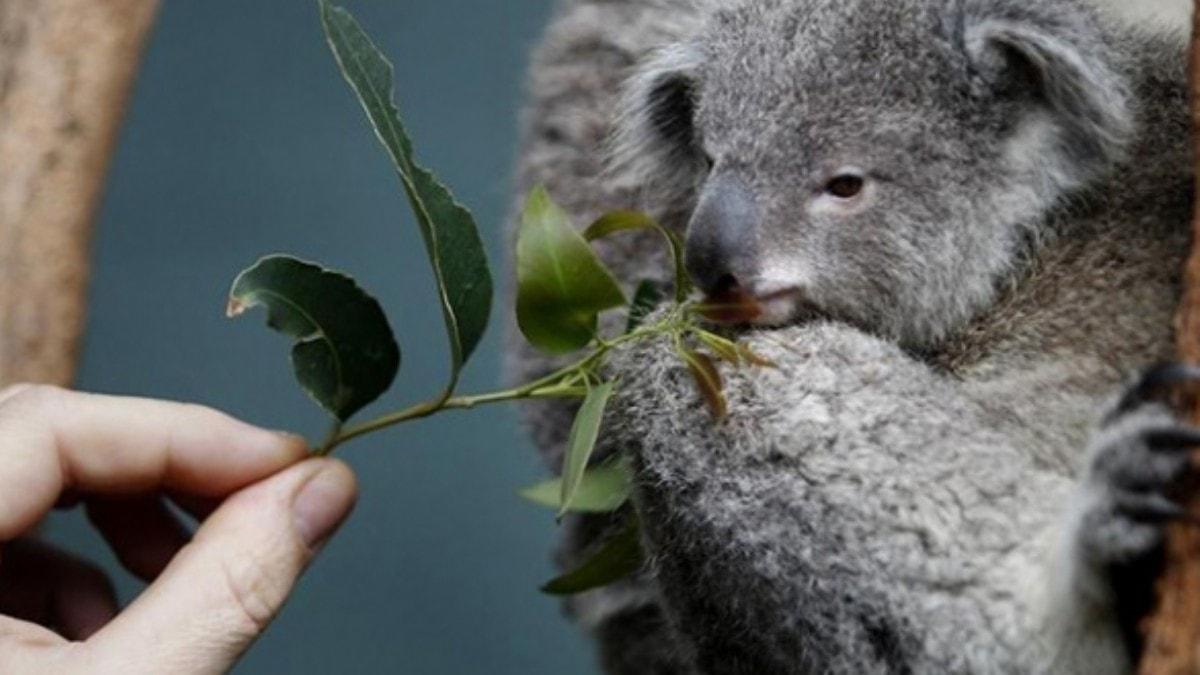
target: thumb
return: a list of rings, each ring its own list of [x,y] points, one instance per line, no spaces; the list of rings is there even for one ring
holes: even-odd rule
[[[89,640],[84,650],[91,672],[154,673],[172,672],[189,675],[226,672],[270,622],[282,606],[296,580],[316,551],[352,509],[356,496],[356,481],[350,469],[340,461],[312,458],[235,494],[207,519],[188,546],[182,549],[157,580],[125,611]]]

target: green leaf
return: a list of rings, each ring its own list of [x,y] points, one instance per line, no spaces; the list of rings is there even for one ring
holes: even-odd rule
[[[696,329],[694,333],[700,341],[704,344],[717,356],[721,359],[737,366],[748,364],[761,367],[778,368],[777,364],[765,357],[759,354],[746,344],[742,342],[737,342],[727,339],[704,330]]]
[[[534,346],[553,354],[567,353],[584,347],[595,337],[599,312],[625,304],[625,298],[617,282],[584,239],[572,226],[566,213],[553,202],[543,187],[532,190],[526,204],[517,240],[517,317],[520,330]]]
[[[400,352],[386,317],[378,302],[364,291],[348,276],[288,256],[276,255],[263,258],[238,276],[232,287],[227,308],[227,316],[234,317],[255,306],[266,306],[269,327],[297,339],[291,354],[295,376],[305,390],[342,423],[387,390],[394,379],[400,364]]]
[[[479,231],[471,214],[434,175],[416,162],[412,145],[393,99],[393,68],[349,12],[324,0],[319,0],[320,14],[327,39],[343,75],[355,92],[377,136],[391,156],[415,216],[433,269],[450,343],[452,374],[447,396],[453,390],[462,368],[479,343],[488,323],[493,292],[493,283]]]
[[[701,330],[696,330],[695,334],[700,341],[706,346],[719,358],[733,365],[738,366],[742,365],[743,361],[743,355],[737,343],[717,335]]]
[[[723,381],[712,359],[705,354],[681,347],[680,354],[697,385],[700,392],[715,419],[719,421],[727,417],[727,403],[723,391]]]
[[[644,280],[636,288],[633,299],[630,305],[625,334],[630,333],[640,327],[646,318],[664,299],[658,286],[654,281]]]
[[[682,242],[676,233],[664,227],[656,220],[643,213],[631,211],[616,211],[604,215],[585,230],[584,236],[589,242],[620,232],[649,229],[657,231],[664,239],[668,245],[673,257],[675,281],[675,298],[677,302],[685,301],[693,288],[684,263],[684,248]]]
[[[628,501],[632,486],[632,475],[626,462],[614,462],[590,468],[585,471],[573,497],[569,511],[579,513],[608,513],[616,510]],[[522,497],[534,503],[556,510],[561,509],[562,479],[552,479],[527,488],[519,492]]]
[[[746,344],[739,342],[736,347],[743,361],[752,365],[770,368],[778,368],[778,364],[764,356],[759,354]]]
[[[636,519],[630,519],[625,528],[606,542],[595,554],[575,569],[545,584],[541,590],[550,595],[572,595],[604,586],[628,577],[641,569],[644,559],[640,545],[638,525]]]
[[[571,510],[576,495],[593,452],[605,408],[615,388],[615,382],[606,382],[590,389],[576,416],[569,434],[562,473],[562,481],[560,494],[559,517]]]

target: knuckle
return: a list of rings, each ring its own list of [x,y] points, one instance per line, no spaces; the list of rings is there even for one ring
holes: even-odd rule
[[[39,626],[11,621],[7,622],[0,616],[0,673],[7,675],[51,675],[81,672],[79,665],[82,661],[83,643],[67,642],[57,634]]]
[[[241,555],[222,556],[222,571],[231,606],[238,616],[240,631],[252,637],[261,634],[273,619],[286,595],[288,584],[272,571],[271,566],[264,560],[247,552]]]
[[[20,383],[5,387],[0,393],[0,401],[7,405],[26,407],[41,407],[55,404],[60,401],[66,391],[61,388],[53,385],[29,383]]]
[[[201,404],[189,402],[177,403],[180,417],[199,427],[226,428],[234,418],[220,410]]]
[[[0,400],[6,401],[18,397],[31,388],[38,386],[34,384],[26,382],[21,382],[8,385],[0,389]]]
[[[210,419],[220,417],[224,417],[224,414],[211,407],[197,403],[191,402],[182,402],[178,403],[180,412],[185,415],[201,419]]]

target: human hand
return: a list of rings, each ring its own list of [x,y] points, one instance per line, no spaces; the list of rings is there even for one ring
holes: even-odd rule
[[[21,385],[0,392],[0,674],[19,675],[26,673],[170,673],[184,675],[226,672],[275,616],[302,570],[352,508],[356,495],[355,477],[344,464],[328,459],[305,459],[307,449],[303,439],[258,429],[216,411],[195,405],[77,393],[50,387]],[[24,538],[56,503],[84,502],[89,516],[128,570],[152,584],[119,615],[110,583],[96,567],[36,541]],[[166,508],[167,497],[204,521],[191,538]]]

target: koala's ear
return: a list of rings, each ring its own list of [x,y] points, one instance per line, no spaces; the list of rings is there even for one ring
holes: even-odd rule
[[[695,118],[699,87],[697,75],[701,59],[691,46],[677,45],[658,51],[645,61],[627,82],[620,102],[609,150],[609,169],[639,182],[652,183],[661,188],[682,187],[695,182],[695,173],[704,167],[704,156],[696,133]]]
[[[1127,82],[1113,69],[1113,55],[1093,17],[1067,2],[1059,6],[1024,5],[1002,15],[985,13],[964,19],[963,41],[977,84],[989,94],[1026,100],[1042,123],[1049,123],[1053,133],[1045,139],[1056,147],[1042,149],[1058,152],[1060,182],[1081,183],[1121,159],[1132,134],[1133,126]]]

